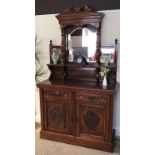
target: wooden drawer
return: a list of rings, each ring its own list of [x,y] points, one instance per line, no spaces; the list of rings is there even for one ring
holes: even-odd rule
[[[77,92],[76,96],[76,100],[79,101],[85,101],[94,102],[98,102],[109,103],[111,99],[111,95],[107,94],[101,94],[91,93],[81,92]]]
[[[60,97],[64,99],[70,99],[71,97],[71,93],[67,90],[62,89],[58,88],[47,88],[43,89],[43,96],[46,97],[51,97],[60,98]]]

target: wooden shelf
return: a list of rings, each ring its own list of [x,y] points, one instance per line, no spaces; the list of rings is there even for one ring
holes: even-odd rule
[[[118,66],[114,63],[112,64],[108,64],[110,65],[106,66],[103,64],[100,65],[100,66],[96,64],[87,64],[89,65],[81,64],[47,64],[48,66],[53,67],[66,67],[64,66],[69,67],[81,67],[88,68],[95,67],[99,68],[104,67],[112,68],[116,68]]]
[[[113,92],[113,94],[116,90],[116,85],[118,84],[114,85],[110,85],[106,88],[102,88],[102,87],[101,83],[100,85],[96,85],[96,82],[90,82],[74,80],[65,81],[61,80],[57,80],[49,81],[51,80],[46,80],[42,82],[37,85],[39,87],[43,86],[42,87],[46,86],[44,87],[50,86],[48,87],[53,86],[58,86],[62,87],[66,88],[64,87],[69,87],[77,89],[80,88],[80,89],[82,88],[87,89],[85,88],[95,90],[97,89],[98,90],[109,92]]]

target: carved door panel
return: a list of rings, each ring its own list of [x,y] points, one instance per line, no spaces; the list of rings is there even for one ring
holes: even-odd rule
[[[70,101],[68,100],[55,99],[53,98],[54,99],[45,98],[44,101],[44,108],[45,130],[53,132],[64,133],[68,134],[70,130],[69,129],[69,109]]]
[[[104,105],[93,102],[89,102],[79,101],[77,103],[77,128],[76,132],[77,136],[84,137],[101,139],[104,140],[105,136],[106,118],[105,120],[106,116],[105,109]]]

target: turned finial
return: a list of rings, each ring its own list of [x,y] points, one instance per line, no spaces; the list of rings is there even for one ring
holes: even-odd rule
[[[118,39],[116,37],[115,42],[115,46],[118,42]]]

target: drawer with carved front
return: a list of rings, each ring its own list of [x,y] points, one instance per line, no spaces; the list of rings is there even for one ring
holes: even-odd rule
[[[59,97],[60,99],[60,97],[66,99],[70,99],[71,95],[71,93],[69,91],[60,89],[61,88],[51,88],[47,89],[48,88],[44,89],[43,88],[43,93],[44,97],[57,97],[55,98]]]
[[[98,102],[109,103],[111,99],[111,96],[107,94],[102,94],[104,95],[100,94],[86,93],[80,93],[82,92],[76,94],[76,100],[87,101]]]

